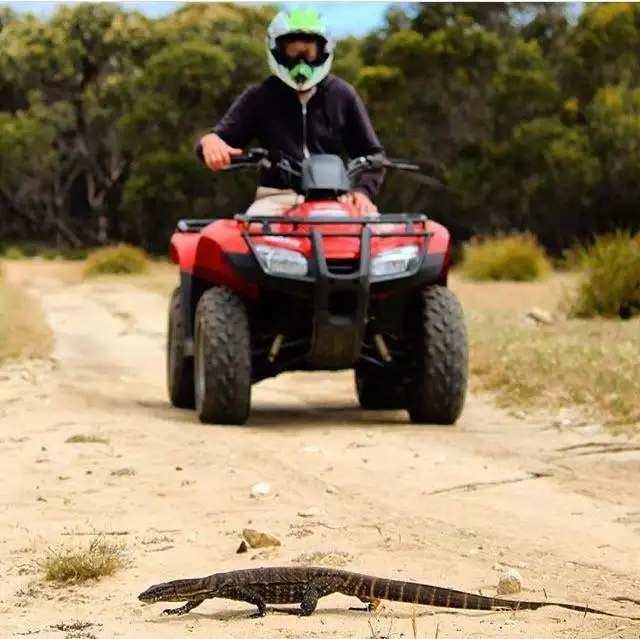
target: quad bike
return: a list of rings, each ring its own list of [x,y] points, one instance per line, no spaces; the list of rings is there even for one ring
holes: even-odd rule
[[[170,241],[170,256],[180,270],[180,282],[170,301],[167,347],[167,378],[169,398],[175,407],[195,408],[202,423],[245,424],[250,416],[252,384],[288,371],[354,370],[355,387],[360,406],[368,410],[407,410],[412,423],[454,425],[459,418],[465,401],[468,369],[467,336],[462,306],[447,286],[451,255],[450,237],[447,229],[421,214],[384,214],[377,217],[361,217],[343,196],[352,191],[352,179],[361,171],[373,168],[420,170],[417,166],[376,156],[363,156],[345,164],[338,155],[313,155],[297,165],[286,157],[272,162],[267,151],[256,149],[234,159],[228,168],[275,166],[292,177],[292,186],[305,201],[278,217],[236,215],[231,219],[181,219]]]

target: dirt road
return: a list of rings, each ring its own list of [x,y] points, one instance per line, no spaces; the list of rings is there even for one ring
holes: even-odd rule
[[[350,374],[296,374],[263,383],[254,389],[255,411],[247,428],[203,426],[191,412],[171,409],[164,388],[165,298],[127,284],[67,284],[41,276],[33,285],[56,335],[55,369],[17,365],[3,370],[0,391],[0,449],[2,456],[0,555],[4,569],[0,590],[0,636],[79,637],[154,639],[236,637],[410,637],[414,611],[419,637],[631,638],[640,637],[640,623],[577,613],[551,607],[532,612],[469,613],[415,608],[386,602],[375,616],[347,609],[358,602],[337,594],[322,600],[315,615],[305,619],[274,613],[261,620],[248,619],[250,605],[220,600],[210,601],[183,618],[160,617],[163,604],[143,608],[135,596],[154,582],[241,567],[295,562],[307,557],[361,571],[494,594],[501,566],[516,566],[524,578],[524,597],[566,600],[640,616],[640,607],[608,600],[621,594],[640,600],[640,500],[638,496],[639,455],[603,453],[589,446],[563,451],[563,447],[611,441],[596,428],[562,428],[557,415],[523,422],[498,411],[486,400],[470,397],[462,421],[454,428],[412,427],[401,413],[364,413],[355,408]],[[33,560],[50,545],[93,532],[122,533],[132,560],[131,567],[94,585],[58,588],[38,584]],[[279,536],[282,547],[236,555],[240,530],[248,526]],[[94,624],[83,636],[54,628],[77,620]],[[109,443],[64,443],[72,435],[100,435]],[[270,496],[251,498],[251,486],[259,481],[273,485]],[[302,517],[298,513],[314,508],[316,516]]]

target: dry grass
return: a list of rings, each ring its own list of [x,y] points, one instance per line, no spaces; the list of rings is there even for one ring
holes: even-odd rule
[[[89,545],[85,547],[63,547],[56,549],[50,549],[39,562],[39,567],[45,580],[62,583],[72,582],[76,583],[99,579],[102,577],[114,575],[121,569],[127,566],[129,562],[124,553],[125,547],[122,542],[99,538],[90,541]]]
[[[577,406],[583,410],[586,417],[598,420],[611,429],[618,430],[640,425],[640,377],[634,372],[640,357],[640,327],[637,321],[623,322],[616,320],[568,320],[558,312],[565,287],[576,285],[578,280],[572,274],[554,275],[547,283],[511,284],[473,284],[453,278],[452,287],[460,297],[466,309],[470,338],[470,366],[473,377],[472,384],[478,390],[492,392],[499,404],[507,408],[530,409],[548,409]],[[526,318],[526,312],[534,306],[540,307],[554,314],[554,323],[550,325],[537,325]]]
[[[104,247],[91,252],[84,264],[84,277],[92,277],[100,275],[118,275],[147,274],[150,269],[149,257],[143,249],[123,243]]]
[[[95,435],[90,435],[78,434],[68,437],[65,441],[65,443],[87,443],[108,444],[109,440],[105,438]]]
[[[475,281],[505,281],[526,282],[535,281],[545,277],[551,273],[552,265],[543,248],[533,235],[525,233],[482,238],[473,238],[463,249],[462,260],[460,271],[467,279]]]
[[[574,248],[568,260],[582,269],[584,273],[579,285],[565,300],[565,306],[570,317],[589,319],[597,316],[606,317],[616,317],[625,312],[640,310],[640,233],[633,236],[628,232],[620,232],[596,237],[592,244]]]
[[[68,284],[77,284],[83,282],[85,278],[84,273],[86,266],[86,261],[67,261],[63,260],[49,261],[39,258],[25,259],[5,263],[4,267],[14,282],[28,282],[36,278],[52,278]],[[122,275],[112,274],[102,274],[91,277],[92,282],[108,284],[121,284],[125,281],[129,285],[137,286],[168,296],[176,285],[178,281],[178,268],[167,259],[154,259],[149,261],[149,270],[142,274],[130,274],[123,280]]]
[[[18,285],[0,280],[0,362],[13,359],[32,359],[46,357],[50,353],[53,343],[52,333],[46,322],[43,312],[39,305],[25,293],[23,289]]]

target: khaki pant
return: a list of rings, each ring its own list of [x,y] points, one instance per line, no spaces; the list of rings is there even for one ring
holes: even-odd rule
[[[257,189],[254,202],[249,207],[245,214],[249,216],[278,216],[282,215],[288,210],[296,206],[299,198],[298,194],[294,191],[290,189],[279,189],[261,186]]]
[[[254,202],[250,205],[245,214],[249,216],[279,216],[298,205],[302,201],[302,197],[291,189],[279,189],[261,186],[257,188]],[[377,212],[369,214],[370,217],[378,217],[380,213]],[[341,202],[346,202],[346,196],[339,198]]]

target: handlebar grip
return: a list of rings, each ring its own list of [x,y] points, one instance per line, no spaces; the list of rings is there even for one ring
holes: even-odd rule
[[[245,164],[254,162],[256,160],[249,154],[242,154],[235,156],[231,156],[230,161],[230,166],[241,164]]]

